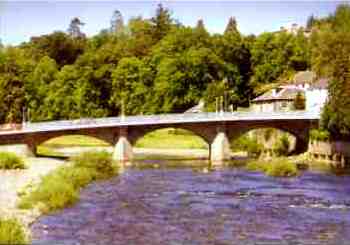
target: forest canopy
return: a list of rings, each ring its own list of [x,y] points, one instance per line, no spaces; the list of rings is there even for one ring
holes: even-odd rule
[[[159,4],[152,18],[146,19],[140,16],[132,18],[126,23],[121,12],[116,10],[112,13],[111,24],[94,36],[88,37],[82,32],[81,27],[90,24],[81,22],[78,18],[73,18],[67,29],[36,37],[32,37],[29,41],[17,46],[0,46],[0,122],[21,122],[25,113],[31,121],[39,121],[90,117],[117,116],[123,112],[128,115],[160,113],[183,112],[195,105],[201,100],[205,101],[207,110],[215,110],[216,99],[221,96],[225,96],[225,103],[235,108],[249,106],[249,100],[257,95],[265,85],[288,80],[298,71],[313,70],[320,76],[327,76],[331,78],[330,91],[330,99],[324,114],[323,126],[336,134],[350,134],[350,91],[349,74],[350,62],[348,54],[350,50],[350,7],[345,4],[339,5],[335,13],[325,18],[309,17],[305,28],[299,28],[297,33],[282,31],[263,33],[257,36],[251,35],[244,35],[239,32],[235,18],[231,17],[223,34],[211,34],[206,30],[205,21],[200,19],[194,27],[185,26],[173,17],[171,11]]]

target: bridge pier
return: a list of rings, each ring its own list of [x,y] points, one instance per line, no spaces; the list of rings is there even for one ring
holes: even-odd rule
[[[117,142],[114,148],[113,157],[114,160],[125,162],[127,161],[131,161],[133,158],[133,151],[132,146],[128,140],[127,135],[127,130],[126,128],[122,128],[121,130],[120,128],[120,134]]]
[[[229,160],[230,158],[231,153],[229,141],[225,133],[226,132],[218,132],[211,145],[210,146],[210,159],[212,162],[217,164],[226,160]]]

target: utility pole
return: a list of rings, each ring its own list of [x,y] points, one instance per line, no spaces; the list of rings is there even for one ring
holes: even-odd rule
[[[124,99],[122,99],[121,104],[121,121],[124,121],[125,117],[124,104]]]
[[[26,123],[26,116],[25,111],[26,111],[24,106],[23,108],[22,106],[22,127],[24,127]]]
[[[224,108],[223,107],[224,99],[222,95],[220,98],[220,113],[222,116],[224,111],[223,110]]]

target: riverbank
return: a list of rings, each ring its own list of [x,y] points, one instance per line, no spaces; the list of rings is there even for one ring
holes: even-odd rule
[[[15,218],[19,220],[23,225],[26,231],[27,235],[29,234],[29,227],[40,215],[40,211],[36,208],[29,210],[23,210],[18,208],[17,204],[20,198],[18,194],[22,192],[28,185],[35,185],[39,183],[42,176],[44,176],[56,169],[65,164],[65,162],[61,160],[46,158],[25,158],[24,160],[27,167],[26,169],[16,170],[0,170],[0,177],[1,181],[0,190],[0,217],[5,218]]]

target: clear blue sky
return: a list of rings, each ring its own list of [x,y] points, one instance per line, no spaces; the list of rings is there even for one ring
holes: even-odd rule
[[[203,19],[207,30],[213,33],[222,33],[230,16],[236,17],[239,29],[244,34],[258,34],[264,31],[276,31],[282,26],[289,25],[293,23],[304,25],[308,16],[312,14],[316,16],[325,16],[334,11],[340,2],[330,1],[213,1],[124,1],[8,1],[0,0],[0,38],[3,44],[11,44],[15,45],[24,41],[28,41],[31,36],[36,36],[50,33],[56,30],[66,31],[72,17],[78,17],[87,24],[81,29],[89,36],[98,33],[101,29],[108,28],[113,11],[117,9],[122,13],[125,21],[131,17],[140,15],[147,19],[154,15],[157,4],[161,2],[172,11],[174,17],[186,26],[194,26],[199,18]]]

